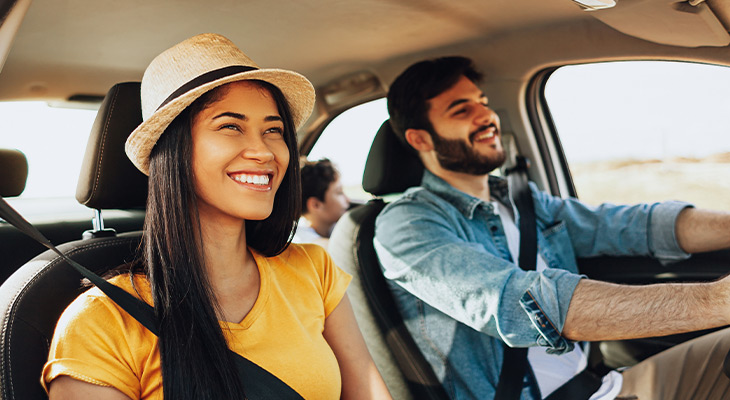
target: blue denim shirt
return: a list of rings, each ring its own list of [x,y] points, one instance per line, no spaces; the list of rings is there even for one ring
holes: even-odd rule
[[[561,354],[573,349],[574,343],[561,336],[572,294],[581,277],[577,271],[576,257],[650,255],[667,263],[690,257],[680,249],[674,236],[676,215],[689,204],[677,202],[625,206],[603,205],[592,208],[573,199],[556,198],[540,191],[531,183],[538,229],[538,250],[549,268],[541,272],[523,270],[513,263],[499,216],[494,212],[493,205],[459,191],[426,170],[420,187],[411,188],[399,199],[386,207],[376,220],[375,248],[406,324],[414,339],[452,399],[492,399],[502,365],[503,342],[512,347],[545,346],[548,352]],[[509,204],[507,181],[491,176],[489,182],[492,197]],[[532,373],[525,376],[523,399],[541,398]]]

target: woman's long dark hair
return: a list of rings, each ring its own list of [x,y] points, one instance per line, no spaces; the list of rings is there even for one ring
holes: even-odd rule
[[[156,316],[159,324],[159,340],[164,398],[172,400],[201,400],[240,399],[244,397],[237,370],[217,318],[218,305],[207,275],[203,257],[200,230],[192,170],[192,149],[191,126],[195,115],[220,98],[227,89],[223,86],[204,94],[174,120],[159,139],[150,156],[149,191],[143,241],[144,255],[143,265],[150,282]],[[289,164],[282,183],[275,196],[272,214],[263,221],[245,221],[247,245],[266,256],[274,256],[286,250],[300,213],[300,183],[298,154],[295,129],[287,102],[278,88],[265,82],[255,81],[273,96],[284,123],[284,137],[289,149]]]

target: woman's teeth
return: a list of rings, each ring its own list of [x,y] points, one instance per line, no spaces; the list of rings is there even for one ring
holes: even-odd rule
[[[242,174],[238,175],[232,176],[233,179],[238,182],[243,183],[259,185],[269,185],[269,175],[258,175]]]

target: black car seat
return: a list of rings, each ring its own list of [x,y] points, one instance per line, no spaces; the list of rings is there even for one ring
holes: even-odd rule
[[[348,292],[358,323],[373,358],[395,399],[448,399],[446,392],[439,382],[429,363],[425,360],[406,327],[383,275],[372,241],[374,236],[375,219],[390,198],[396,197],[410,187],[419,186],[423,172],[423,166],[417,155],[397,139],[387,119],[377,132],[368,155],[363,177],[363,189],[376,197],[348,212],[336,223],[327,248],[337,265],[354,276]],[[501,131],[501,137],[507,160],[498,172],[502,174],[516,163],[518,151],[513,134]]]
[[[135,258],[141,235],[139,231],[116,235],[113,230],[104,228],[100,209],[118,209],[143,208],[146,201],[147,179],[124,156],[123,145],[128,135],[141,121],[139,83],[122,83],[114,86],[104,99],[92,129],[77,189],[77,200],[97,211],[93,229],[83,235],[85,239],[62,244],[57,247],[77,262],[98,274],[103,274],[111,268],[131,261]],[[48,399],[40,383],[41,372],[46,359],[57,319],[69,303],[83,291],[80,274],[53,252],[46,251],[23,265],[0,286],[0,400],[35,400]]]
[[[373,245],[375,219],[386,203],[382,197],[376,197],[365,204],[348,211],[338,222],[330,238],[328,249],[336,264],[354,276],[348,292],[360,327],[372,356],[394,399],[448,399],[446,393],[407,330],[384,278]],[[394,135],[389,121],[385,121],[376,134],[367,159],[363,179],[363,189],[376,196],[384,196],[404,192],[408,187],[420,185],[423,167],[417,155],[404,147]]]

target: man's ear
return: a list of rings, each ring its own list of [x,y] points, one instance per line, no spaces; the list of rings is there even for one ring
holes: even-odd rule
[[[422,129],[411,129],[413,128],[405,130],[405,139],[412,147],[418,151],[423,151],[425,152],[433,150],[433,144],[431,136],[426,130]]]
[[[323,203],[318,199],[316,197],[312,196],[313,197],[309,197],[306,201],[306,204],[308,212],[311,213],[316,211],[321,207]]]

